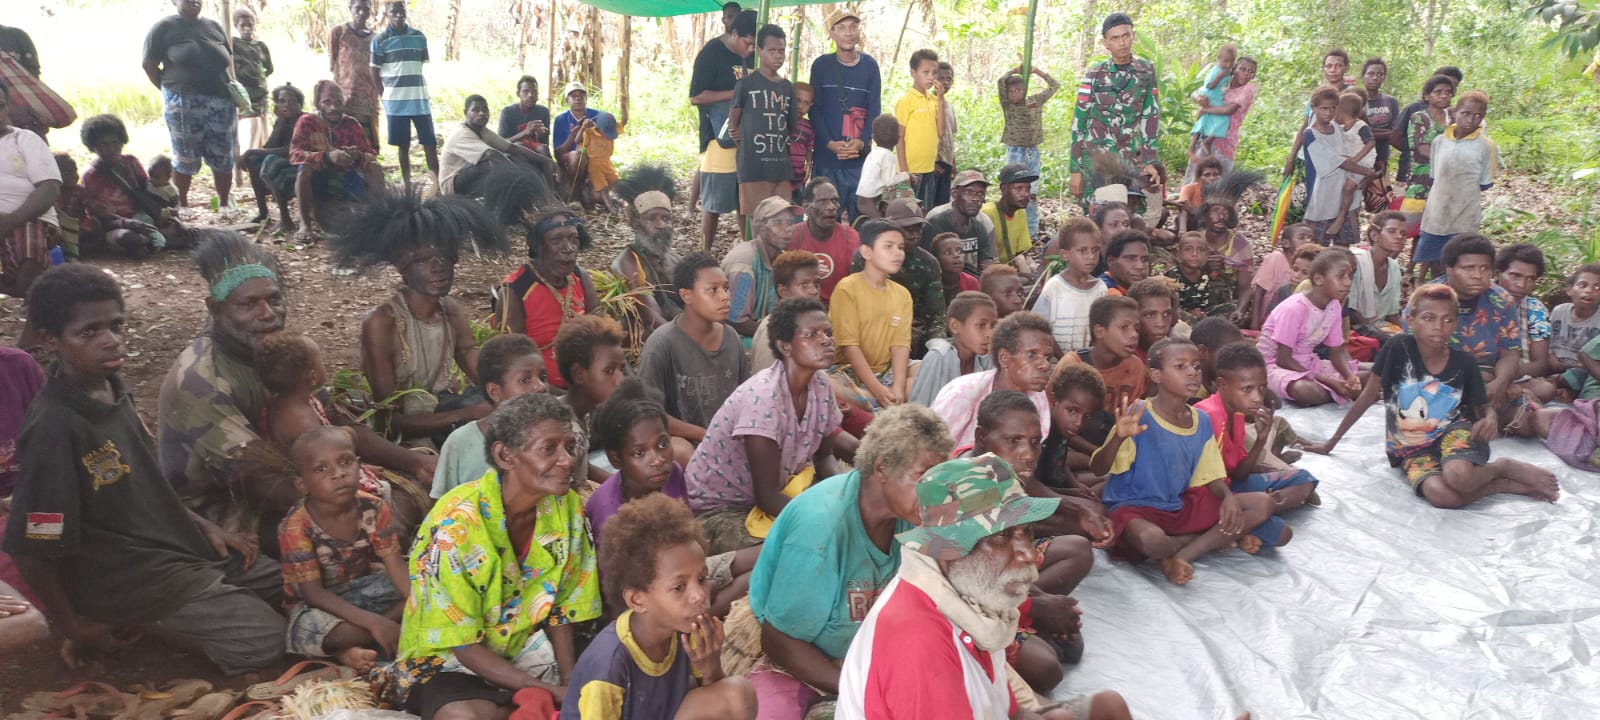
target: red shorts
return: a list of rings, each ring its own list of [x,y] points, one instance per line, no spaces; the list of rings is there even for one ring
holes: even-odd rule
[[[1214,527],[1220,521],[1220,499],[1205,486],[1190,488],[1184,493],[1182,507],[1176,511],[1165,511],[1146,506],[1124,505],[1108,513],[1116,541],[1112,549],[1115,558],[1143,559],[1140,555],[1122,539],[1123,532],[1134,519],[1142,519],[1151,523],[1168,535],[1189,535],[1202,533]]]

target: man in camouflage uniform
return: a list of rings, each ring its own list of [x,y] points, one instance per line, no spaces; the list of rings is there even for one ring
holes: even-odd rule
[[[1073,117],[1072,142],[1070,152],[1070,193],[1079,197],[1091,196],[1096,187],[1085,187],[1085,175],[1091,168],[1090,149],[1101,148],[1118,155],[1144,175],[1148,186],[1158,185],[1159,177],[1153,165],[1158,160],[1157,143],[1159,123],[1158,82],[1153,63],[1133,55],[1134,28],[1128,15],[1118,12],[1107,16],[1102,25],[1102,44],[1112,57],[1093,64],[1087,69],[1079,86]]]
[[[281,283],[281,269],[271,253],[234,231],[201,230],[195,260],[210,290],[205,302],[209,318],[207,331],[182,352],[163,381],[159,397],[158,448],[162,472],[192,511],[227,530],[257,537],[266,553],[277,554],[277,521],[301,495],[295,488],[296,473],[288,457],[257,429],[270,396],[255,372],[254,355],[264,336],[284,330],[287,309]],[[358,425],[364,444],[373,431]],[[431,476],[433,456],[424,456]]]
[[[925,219],[916,201],[910,198],[901,198],[890,201],[885,212],[885,219],[905,234],[905,258],[900,271],[889,279],[905,287],[911,296],[913,303],[911,358],[920,359],[925,353],[928,339],[945,337],[947,300],[944,296],[942,272],[939,262],[929,249],[921,244]],[[850,268],[852,273],[861,272],[866,264],[858,251],[853,258]]]

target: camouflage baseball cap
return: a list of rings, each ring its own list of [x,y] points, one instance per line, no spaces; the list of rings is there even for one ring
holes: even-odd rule
[[[952,561],[967,556],[979,541],[988,536],[1014,527],[1039,521],[1052,516],[1061,500],[1028,497],[1011,466],[993,454],[986,454],[975,458],[962,458],[941,463],[926,472],[916,486],[920,522],[918,527],[898,534],[896,538],[904,546],[939,560]]]

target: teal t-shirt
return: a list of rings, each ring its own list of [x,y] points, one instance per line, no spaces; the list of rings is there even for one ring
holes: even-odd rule
[[[842,659],[877,596],[899,570],[898,547],[891,547],[888,553],[879,550],[868,537],[858,507],[861,478],[856,470],[827,479],[802,493],[786,506],[770,530],[751,577],[748,600],[755,617],[790,637],[813,644],[831,658]],[[910,524],[897,520],[895,533],[910,529]]]
[[[491,469],[486,455],[485,438],[477,422],[470,422],[451,432],[441,448],[430,493],[431,497],[438,499],[457,486],[478,479]]]

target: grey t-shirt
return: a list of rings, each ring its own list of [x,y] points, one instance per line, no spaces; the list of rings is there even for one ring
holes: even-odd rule
[[[176,14],[159,21],[152,27],[145,40],[144,57],[161,63],[160,78],[162,88],[181,94],[187,93],[228,98],[227,69],[231,61],[223,30],[217,22],[208,18],[184,19]]]
[[[952,205],[947,203],[931,210],[927,215],[922,234],[922,248],[933,248],[932,238],[942,233],[953,232],[961,237],[964,269],[976,276],[981,274],[982,268],[996,258],[995,230],[992,221],[982,212],[971,218],[965,230],[956,226],[957,214]]]
[[[1552,356],[1566,363],[1578,363],[1580,355],[1589,341],[1600,335],[1600,311],[1593,313],[1590,317],[1580,320],[1575,317],[1572,302],[1557,305],[1551,312],[1549,317],[1552,333],[1549,344],[1549,351]]]
[[[721,347],[715,351],[707,352],[679,328],[677,319],[652,332],[641,353],[639,376],[646,383],[664,392],[664,405],[669,415],[684,422],[706,428],[726,399],[750,374],[748,359],[736,331],[730,326],[723,326]]]
[[[741,108],[739,149],[737,161],[737,174],[740,182],[775,182],[793,179],[793,172],[788,149],[789,139],[795,125],[794,89],[791,82],[781,77],[776,82],[770,81],[757,71],[740,79],[735,87],[732,108]]]
[[[929,407],[943,388],[950,382],[961,375],[959,353],[952,340],[940,338],[928,340],[926,353],[918,365],[918,371],[913,382],[909,401]],[[974,357],[973,373],[994,369],[990,354]]]

